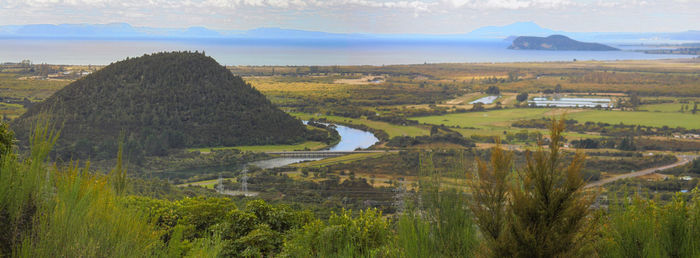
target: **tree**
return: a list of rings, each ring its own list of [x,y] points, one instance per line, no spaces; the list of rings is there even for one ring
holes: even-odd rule
[[[432,126],[430,131],[430,135],[432,136],[435,135],[439,133],[439,128],[436,126]]]
[[[554,92],[556,93],[560,93],[562,91],[562,87],[561,84],[557,84],[555,87]]]
[[[641,104],[641,100],[637,93],[633,93],[635,92],[631,93],[630,92],[630,97],[629,104],[632,108],[636,108],[637,107]]]
[[[698,106],[696,101],[694,104],[694,106],[691,112],[693,113],[691,114],[696,114],[698,110]]]
[[[6,155],[11,152],[13,144],[14,138],[14,134],[9,128],[8,124],[2,121],[0,121],[0,159],[1,159]]]
[[[474,174],[470,186],[473,198],[470,207],[475,217],[475,221],[481,230],[486,240],[486,245],[491,253],[489,256],[498,257],[506,257],[509,253],[507,249],[504,229],[507,217],[506,210],[506,201],[508,197],[508,190],[507,179],[512,167],[512,154],[504,152],[499,145],[491,149],[491,159],[489,163],[477,158],[477,170]]]
[[[516,100],[520,102],[527,100],[529,96],[528,93],[524,92],[522,93],[521,93],[516,96]]]
[[[508,73],[508,80],[511,81],[517,81],[519,79],[520,73],[519,75],[518,71],[512,71]]]
[[[493,95],[499,95],[500,93],[500,89],[496,86],[489,86],[485,92],[486,94]]]
[[[533,153],[527,152],[525,166],[519,169],[512,180],[508,175],[511,168],[511,157],[503,152],[498,146],[492,150],[490,167],[484,162],[478,161],[478,167],[472,187],[473,198],[470,206],[480,229],[486,238],[487,256],[496,257],[567,257],[580,253],[592,237],[590,233],[596,225],[592,219],[590,207],[595,197],[584,192],[585,183],[581,175],[581,171],[585,157],[581,152],[576,152],[570,164],[563,164],[560,152],[561,134],[565,126],[565,119],[553,119],[550,128],[550,140],[548,152],[541,148]]]
[[[560,149],[561,134],[565,127],[565,119],[553,119],[550,129],[550,139],[549,150],[539,149],[533,153],[527,153],[525,167],[518,170],[517,176],[519,181],[510,188],[510,197],[508,203],[508,242],[514,257],[567,257],[578,253],[588,242],[589,232],[594,226],[590,214],[590,206],[595,198],[584,191],[585,182],[580,174],[586,156],[580,151],[575,154],[570,164],[562,164]]]
[[[632,151],[636,150],[636,146],[635,146],[633,137],[628,136],[624,138],[623,138],[619,145],[618,144],[618,149],[621,150],[628,151]]]

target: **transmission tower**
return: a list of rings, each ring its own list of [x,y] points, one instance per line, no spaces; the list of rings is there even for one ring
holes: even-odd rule
[[[216,187],[217,192],[221,194],[224,193],[224,188],[222,175],[221,173],[219,174],[218,183]]]
[[[395,194],[394,197],[394,201],[392,205],[395,207],[397,214],[402,214],[405,208],[406,189],[404,183],[406,182],[403,180],[399,180],[397,186],[394,190]]]
[[[247,168],[244,168],[242,171],[241,184],[241,191],[246,198],[248,195],[247,181],[248,177],[247,174]]]

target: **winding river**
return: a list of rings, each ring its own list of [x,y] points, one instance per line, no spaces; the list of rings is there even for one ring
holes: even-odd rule
[[[379,141],[372,132],[369,132],[340,125],[336,125],[336,129],[340,135],[341,139],[336,145],[332,146],[327,150],[332,151],[352,151],[359,148],[364,149],[368,148]],[[279,167],[304,161],[319,160],[325,158],[310,158],[288,157],[280,157],[271,159],[251,162],[246,165],[253,165],[265,169]]]

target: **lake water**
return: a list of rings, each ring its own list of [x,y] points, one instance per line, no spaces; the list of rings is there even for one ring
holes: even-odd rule
[[[410,39],[400,40],[365,39],[349,40],[319,40],[285,39],[281,40],[247,39],[153,40],[72,40],[0,38],[0,62],[17,62],[28,59],[35,63],[64,64],[86,64],[104,65],[130,57],[140,56],[146,53],[181,50],[204,51],[223,65],[376,65],[440,63],[491,62],[569,61],[576,60],[624,60],[686,58],[691,56],[677,55],[654,55],[631,51],[634,47],[624,47],[625,51],[557,51],[511,50],[507,49],[509,42],[498,40],[493,41],[460,39],[430,40]]]
[[[500,96],[487,96],[470,102],[468,103],[470,104],[480,103],[485,104],[491,104]]]
[[[329,149],[331,151],[352,151],[358,149],[358,148],[365,149],[370,147],[379,141],[379,139],[375,137],[375,135],[369,132],[340,125],[336,125],[336,129],[341,137],[340,142]]]

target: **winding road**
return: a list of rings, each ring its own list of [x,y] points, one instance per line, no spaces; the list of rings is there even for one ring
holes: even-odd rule
[[[619,175],[590,183],[585,186],[585,188],[599,187],[605,184],[613,182],[618,180],[646,175],[687,164],[699,156],[691,155],[676,155],[679,161],[675,163],[663,166],[645,169],[634,172]]]

